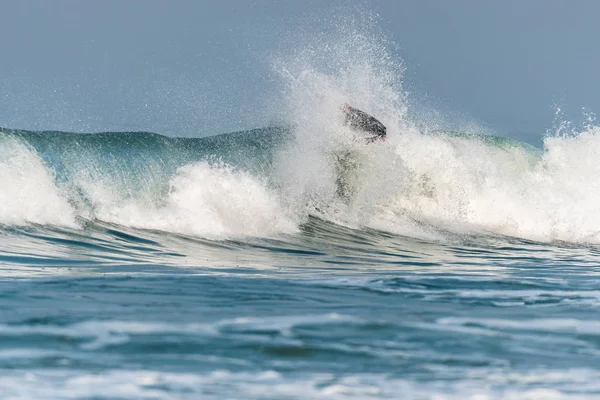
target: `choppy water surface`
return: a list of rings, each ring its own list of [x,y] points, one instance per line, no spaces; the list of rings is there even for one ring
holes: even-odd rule
[[[480,398],[591,398],[600,395],[599,379],[600,323],[597,312],[600,297],[598,248],[546,244],[489,235],[453,235],[447,244],[436,243],[369,230],[352,230],[311,217],[298,233],[275,239],[210,241],[159,232],[119,229],[109,224],[94,224],[82,229],[4,228],[0,256],[3,277],[0,283],[0,392],[3,398],[252,398]]]

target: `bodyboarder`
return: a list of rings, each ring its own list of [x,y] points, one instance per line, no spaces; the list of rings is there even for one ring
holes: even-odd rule
[[[336,193],[339,198],[348,204],[358,188],[356,181],[356,173],[359,166],[355,151],[348,149],[335,154],[336,184],[337,188]],[[378,120],[372,116],[358,109],[352,107],[347,103],[342,106],[344,118],[344,124],[348,126],[353,130],[360,132],[361,136],[366,136],[367,143],[372,143],[378,141],[385,141],[387,132],[386,127]]]
[[[370,143],[380,140],[385,141],[387,130],[385,126],[378,120],[372,116],[362,111],[352,107],[346,103],[343,105],[344,123],[353,129],[358,130],[366,134],[371,135],[367,138],[367,142]]]

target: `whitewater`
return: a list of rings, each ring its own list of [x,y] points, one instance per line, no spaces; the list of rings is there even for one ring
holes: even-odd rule
[[[0,397],[8,399],[281,399],[586,399],[600,397],[600,283],[600,188],[597,155],[600,151],[600,128],[591,123],[578,131],[546,133],[541,148],[483,130],[455,131],[411,112],[412,103],[403,86],[403,64],[380,35],[355,23],[343,23],[334,38],[311,37],[307,44],[272,56],[273,73],[281,81],[280,124],[246,131],[194,138],[175,138],[147,132],[77,133],[0,128]],[[345,101],[376,116],[388,126],[388,140],[367,145],[342,122],[340,107]]]

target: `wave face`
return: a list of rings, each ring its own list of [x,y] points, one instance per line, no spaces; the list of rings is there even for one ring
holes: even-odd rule
[[[105,221],[128,227],[136,227],[210,237],[233,235],[267,235],[273,232],[283,232],[294,229],[294,224],[287,220],[278,203],[277,195],[267,184],[268,175],[264,173],[272,162],[273,153],[284,134],[283,130],[274,128],[202,139],[175,139],[148,133],[130,133],[74,134],[55,132],[0,131],[3,155],[8,159],[7,179],[11,185],[5,195],[7,199],[1,223],[6,225],[30,223],[69,226],[86,221]],[[52,207],[43,207],[47,199],[52,199]]]

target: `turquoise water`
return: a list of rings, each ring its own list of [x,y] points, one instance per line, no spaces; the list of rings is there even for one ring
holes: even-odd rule
[[[597,139],[594,131],[576,138],[548,139],[542,151],[513,141],[457,135],[403,135],[373,147],[301,141],[290,129],[272,128],[202,139],[173,139],[154,134],[134,133],[85,135],[1,130],[0,135],[0,344],[0,397],[18,399],[320,399],[543,399],[600,397],[599,241],[595,171],[587,167]],[[354,188],[352,198],[336,198],[335,154],[342,146],[358,160],[346,174]]]

